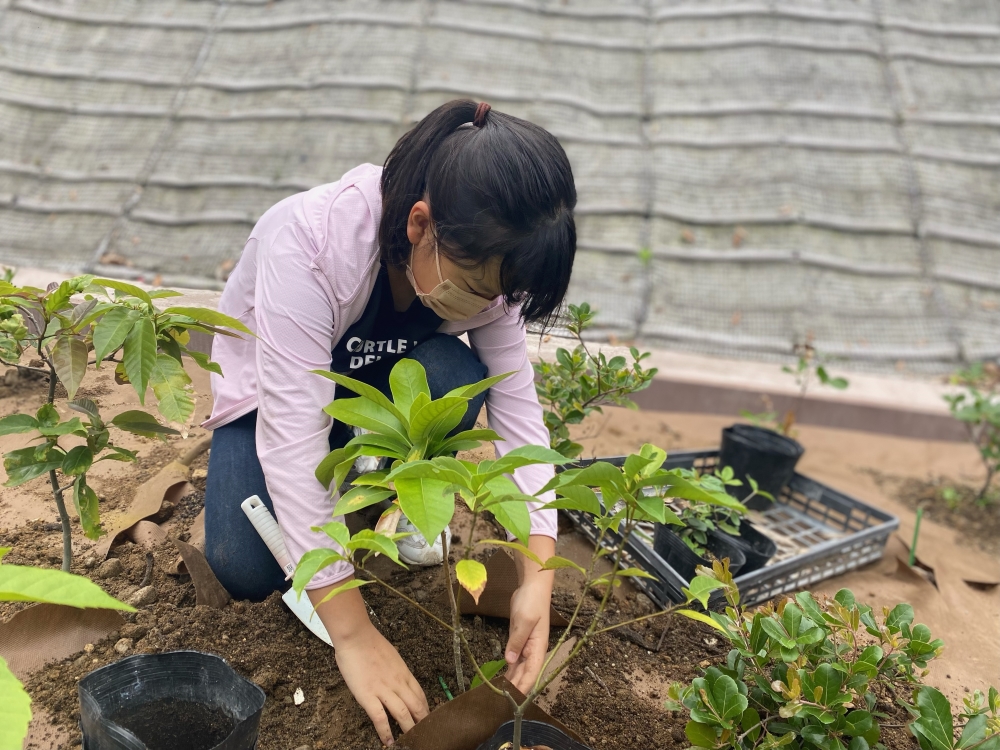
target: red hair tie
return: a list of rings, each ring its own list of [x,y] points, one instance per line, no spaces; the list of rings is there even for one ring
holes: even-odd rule
[[[474,115],[473,123],[475,127],[480,128],[484,126],[487,113],[491,110],[491,105],[485,102],[478,103],[478,105]]]

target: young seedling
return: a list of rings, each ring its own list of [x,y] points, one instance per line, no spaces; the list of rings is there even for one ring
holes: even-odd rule
[[[235,336],[236,332],[251,333],[241,322],[210,309],[172,306],[160,312],[152,301],[180,294],[170,290],[148,292],[124,282],[84,275],[41,289],[17,286],[0,280],[0,361],[47,376],[49,385],[46,401],[34,415],[17,413],[0,419],[0,435],[28,433],[38,444],[5,453],[3,462],[8,476],[7,487],[15,487],[43,476],[48,478],[62,526],[63,542],[62,571],[69,571],[72,557],[71,529],[64,494],[70,490],[85,536],[95,540],[101,533],[97,494],[87,482],[87,473],[96,461],[134,461],[137,453],[112,443],[109,426],[151,439],[179,433],[143,410],[128,410],[105,422],[94,400],[75,397],[88,367],[114,363],[116,382],[132,384],[144,406],[148,389],[152,389],[160,413],[168,422],[185,424],[195,409],[190,379],[181,360],[186,354],[202,368],[222,374],[220,368],[205,355],[187,348],[191,330]],[[63,419],[55,405],[59,383],[66,389],[66,407],[84,416]],[[30,351],[44,367],[21,366],[22,357]]]
[[[849,381],[843,377],[831,377],[822,363],[822,359],[815,348],[809,342],[795,345],[794,352],[797,357],[796,367],[783,366],[782,371],[793,376],[799,391],[794,405],[779,421],[777,412],[771,411],[762,413],[740,412],[742,416],[757,425],[768,428],[787,436],[792,436],[792,429],[800,412],[809,388],[814,377],[819,384],[839,390],[844,390],[849,387]]]
[[[0,601],[17,601],[40,602],[83,608],[101,608],[135,612],[132,607],[111,597],[87,578],[59,571],[21,566],[2,564],[2,559],[12,548],[0,548]],[[0,656],[0,750],[20,750],[28,729],[31,718],[31,699],[20,682],[8,667],[4,659]]]
[[[952,376],[952,383],[963,386],[966,390],[956,394],[944,396],[953,417],[961,422],[966,430],[970,441],[978,451],[986,473],[986,478],[975,499],[980,503],[984,503],[994,478],[1000,466],[1000,397],[996,392],[996,380],[987,375],[982,364],[977,364]]]
[[[566,326],[579,343],[572,352],[564,348],[557,348],[555,363],[542,361],[534,366],[539,377],[536,386],[539,399],[545,409],[544,418],[551,437],[550,447],[571,459],[582,454],[583,446],[570,439],[569,426],[579,424],[590,414],[603,412],[601,406],[612,405],[636,409],[629,396],[648,387],[657,370],[653,368],[645,370],[640,363],[651,355],[647,352],[642,354],[634,347],[630,348],[632,363],[628,364],[624,356],[616,356],[609,359],[601,351],[594,355],[582,338],[582,332],[591,326],[596,313],[587,303],[568,306]]]
[[[721,589],[727,606],[723,612],[683,610],[679,613],[715,628],[732,646],[725,664],[709,668],[689,685],[673,684],[668,691],[667,709],[687,712],[690,718],[684,731],[693,747],[708,750],[773,750],[784,745],[822,750],[865,750],[880,746],[880,713],[875,709],[879,695],[901,696],[915,686],[914,705],[906,705],[916,720],[910,725],[924,750],[963,750],[1000,745],[1000,697],[991,689],[988,704],[980,693],[967,701],[966,724],[959,741],[954,739],[951,706],[939,692],[921,684],[928,662],[940,654],[944,644],[924,625],[914,624],[913,607],[904,603],[878,614],[870,607],[857,603],[849,589],[840,590],[832,600],[817,600],[808,591],[749,612],[740,605],[740,594],[726,563],[715,562],[711,570],[701,567],[692,588],[705,606],[712,590]]]

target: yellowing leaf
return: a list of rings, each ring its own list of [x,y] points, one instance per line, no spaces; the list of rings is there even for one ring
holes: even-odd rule
[[[469,593],[477,604],[487,582],[487,572],[485,567],[482,563],[472,560],[461,560],[456,564],[455,571],[459,582]]]
[[[725,629],[717,622],[707,614],[691,610],[683,609],[676,612],[689,618],[706,624],[721,632],[725,633]]]

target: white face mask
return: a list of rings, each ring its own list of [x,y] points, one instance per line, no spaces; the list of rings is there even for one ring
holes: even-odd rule
[[[448,321],[461,321],[472,317],[486,308],[491,303],[482,297],[461,289],[451,281],[444,279],[441,271],[439,254],[435,247],[435,259],[440,283],[429,292],[422,292],[415,279],[411,269],[411,264],[407,265],[405,272],[407,277],[418,297],[424,305],[432,310],[441,318]]]

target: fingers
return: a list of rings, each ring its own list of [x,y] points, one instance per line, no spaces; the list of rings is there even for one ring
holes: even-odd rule
[[[429,712],[428,704],[424,693],[412,675],[409,675],[400,694],[414,720],[418,722],[427,716]]]
[[[525,646],[537,622],[537,618],[533,618],[517,617],[515,613],[512,613],[509,638],[505,652],[505,659],[510,666],[515,665],[518,661]]]
[[[381,701],[373,695],[367,695],[362,698],[358,698],[359,703],[363,709],[367,713],[375,728],[384,746],[392,745],[394,741],[389,721]]]
[[[404,733],[410,730],[416,723],[411,714],[406,704],[400,696],[393,692],[388,692],[381,697],[381,701],[395,719]]]

